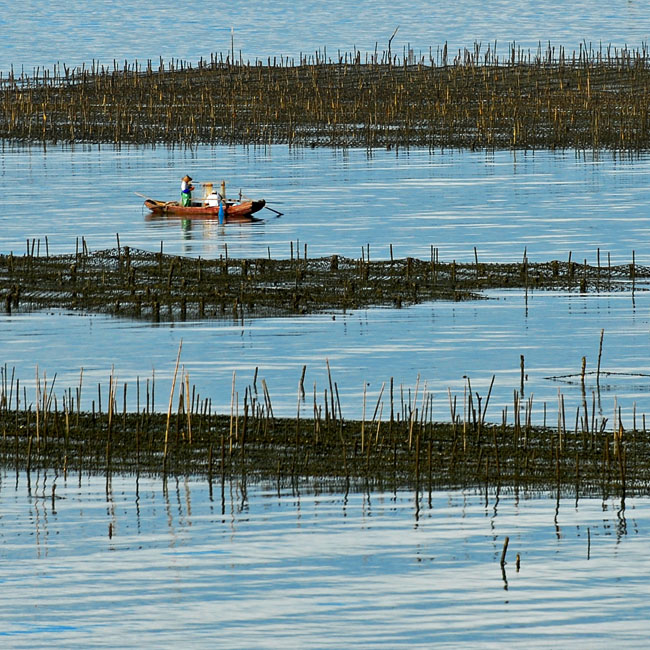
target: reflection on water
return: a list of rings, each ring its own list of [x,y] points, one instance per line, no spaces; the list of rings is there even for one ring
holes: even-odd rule
[[[0,161],[0,177],[8,183],[20,177],[25,194],[7,197],[0,213],[0,252],[22,254],[28,239],[48,240],[50,253],[74,251],[77,238],[84,237],[90,250],[115,247],[117,232],[123,245],[157,251],[163,242],[164,252],[212,258],[228,253],[232,257],[289,257],[292,243],[307,244],[310,258],[338,254],[357,258],[369,246],[372,259],[389,259],[391,243],[395,257],[430,258],[432,246],[438,249],[440,260],[474,261],[474,246],[480,261],[520,261],[525,253],[531,261],[556,259],[595,262],[616,264],[631,263],[634,250],[637,264],[650,264],[650,255],[640,243],[648,238],[648,206],[650,202],[650,160],[646,157],[620,158],[604,153],[598,157],[546,152],[427,152],[297,150],[282,146],[265,148],[199,147],[194,150],[86,147],[37,149],[6,146]],[[180,176],[186,172],[196,179],[226,178],[234,196],[241,189],[246,195],[267,199],[269,207],[285,213],[280,217],[266,208],[258,213],[262,223],[220,229],[210,222],[188,225],[174,219],[151,220],[137,193],[175,199]],[[84,188],[70,193],[71,185]]]
[[[47,3],[33,3],[28,11],[16,13],[3,23],[3,41],[0,47],[0,69],[6,74],[12,65],[18,73],[23,65],[28,73],[35,66],[51,67],[58,60],[72,67],[98,61],[111,67],[136,58],[145,66],[149,58],[156,70],[160,58],[167,62],[181,58],[195,63],[215,52],[247,61],[294,58],[297,62],[301,53],[311,55],[317,50],[337,61],[339,52],[361,51],[363,57],[376,50],[385,51],[394,28],[400,26],[392,43],[392,53],[402,58],[412,50],[415,57],[436,58],[437,52],[447,41],[451,59],[459,47],[472,49],[475,42],[482,44],[482,53],[489,47],[506,59],[510,43],[516,42],[535,56],[539,46],[545,49],[550,40],[555,48],[579,49],[580,44],[640,47],[647,38],[645,4],[629,0],[614,0],[606,4],[575,0],[569,7],[559,0],[549,0],[533,5],[523,0],[494,0],[490,4],[476,0],[464,0],[462,4],[449,0],[432,3],[415,0],[404,2],[377,0],[354,3],[336,0],[324,4],[315,0],[250,4],[239,0],[220,5],[217,12],[212,2],[198,0],[184,7],[183,18],[178,20],[178,5],[165,1],[142,0],[136,4],[120,0],[96,0],[91,15],[85,14],[82,23],[77,19],[87,7],[79,0],[70,0],[64,13]],[[124,15],[129,15],[129,29],[124,29]]]
[[[209,240],[226,239],[227,234],[232,234],[233,228],[254,228],[265,221],[256,217],[237,220],[229,217],[227,224],[219,224],[218,218],[204,217],[193,217],[189,218],[176,215],[169,215],[149,214],[145,216],[145,221],[152,225],[163,230],[172,229],[180,230],[182,239],[186,241],[191,240],[200,243]],[[187,252],[191,254],[191,246]],[[226,250],[227,242],[224,246],[224,251]]]
[[[467,388],[485,399],[494,376],[486,420],[500,423],[506,406],[510,422],[513,414],[513,390],[520,391],[522,407],[530,408],[533,424],[556,424],[561,389],[569,429],[577,408],[587,403],[599,418],[606,417],[613,423],[613,411],[620,407],[623,426],[643,428],[643,413],[650,413],[650,379],[645,361],[650,354],[648,293],[605,293],[585,295],[551,292],[500,291],[487,294],[488,300],[461,303],[441,301],[402,309],[374,309],[343,313],[252,320],[161,323],[134,322],[100,316],[81,316],[63,312],[0,315],[0,328],[7,333],[0,342],[0,362],[15,370],[23,386],[34,390],[36,366],[49,377],[57,376],[57,391],[78,385],[82,366],[86,385],[107,384],[113,369],[119,383],[129,383],[129,408],[136,409],[135,383],[156,377],[156,410],[165,411],[179,344],[183,340],[182,365],[202,399],[210,398],[216,412],[229,413],[233,373],[240,398],[257,377],[267,382],[276,415],[295,416],[301,369],[306,366],[304,385],[307,393],[301,411],[310,410],[314,391],[319,403],[329,383],[328,364],[339,392],[345,418],[361,418],[364,391],[369,405],[377,401],[384,385],[384,413],[389,413],[388,386],[392,377],[397,404],[414,393],[419,376],[419,394],[431,393],[432,416],[438,420],[450,420],[448,388],[462,406]],[[90,409],[97,390],[84,391],[85,407]],[[582,357],[585,361],[585,381],[581,381]]]
[[[247,485],[242,477],[209,485],[187,478],[95,477],[4,471],[0,476],[1,643],[9,647],[360,647],[643,647],[647,644],[649,507],[645,497],[626,500],[474,492],[396,493],[331,492],[298,486]],[[51,253],[70,253],[82,236],[92,250],[121,245],[201,257],[289,257],[292,243],[308,244],[310,257],[339,254],[355,257],[369,244],[373,258],[416,256],[427,259],[433,246],[443,260],[473,260],[475,245],[481,261],[530,260],[606,260],[650,264],[650,253],[639,244],[649,237],[650,159],[556,153],[290,150],[286,147],[199,147],[192,150],[122,147],[19,147],[3,144],[0,178],[22,192],[5,193],[0,214],[0,252],[21,254],[30,239]],[[364,389],[373,401],[390,375],[408,393],[419,375],[447,420],[446,387],[461,395],[468,379],[483,396],[496,375],[488,419],[496,418],[520,385],[520,356],[525,356],[524,398],[534,401],[538,422],[563,389],[568,413],[591,395],[605,413],[616,394],[626,424],[648,406],[648,308],[646,294],[585,296],[497,292],[490,302],[434,305],[242,323],[151,324],[59,314],[0,315],[0,359],[31,391],[36,365],[63,388],[76,386],[82,366],[87,387],[107,382],[113,365],[120,382],[158,381],[158,408],[168,392],[180,338],[189,376],[222,413],[228,411],[233,370],[243,388],[258,368],[269,384],[276,413],[294,414],[300,369],[307,364],[306,386],[326,386],[326,360],[339,384],[345,417],[359,417]],[[216,28],[213,3],[197,2],[182,8],[162,3],[95,2],[90,17],[86,5],[74,0],[65,7],[41,2],[4,20],[0,71],[94,60],[199,58],[232,48],[245,59],[334,49],[382,50],[399,22],[393,51],[424,53],[448,40],[450,49],[497,41],[503,53],[513,40],[534,50],[540,39],[576,49],[583,41],[638,45],[647,37],[644,5],[622,0],[598,7],[587,1],[534,4],[518,1],[413,3],[230,3],[220,7]],[[263,222],[252,227],[148,219],[135,192],[174,198],[185,172],[197,179],[226,178],[232,187],[281,206],[282,218],[265,209]],[[605,329],[604,371],[599,383],[548,378],[579,373],[582,355],[593,371],[601,329]],[[505,565],[499,565],[505,537],[510,538]]]
[[[0,634],[11,647],[88,647],[105,644],[123,647],[172,647],[192,638],[192,647],[340,647],[344,645],[426,647],[436,644],[492,647],[509,641],[517,646],[598,646],[603,638],[638,647],[646,639],[648,558],[645,550],[650,521],[647,499],[553,497],[502,490],[498,492],[436,492],[417,495],[405,492],[343,493],[304,486],[247,485],[241,478],[208,484],[185,478],[59,476],[51,473],[3,473],[0,485],[0,547],[4,564]],[[499,566],[505,537],[509,538],[505,565]]]
[[[200,147],[193,150],[85,147],[41,149],[5,146],[0,162],[0,176],[10,183],[19,177],[30,196],[8,195],[0,215],[0,252],[21,254],[30,240],[42,254],[69,253],[82,243],[92,250],[123,245],[168,253],[207,257],[287,257],[295,250],[312,257],[334,254],[388,258],[412,256],[428,259],[434,245],[441,260],[490,261],[522,260],[570,259],[602,264],[650,263],[650,253],[638,243],[647,240],[650,197],[650,158],[541,152],[422,152],[299,150],[286,148]],[[169,380],[180,339],[184,339],[184,363],[199,392],[224,413],[229,410],[231,377],[235,371],[244,391],[257,367],[267,381],[278,413],[293,415],[301,368],[307,366],[306,386],[326,387],[326,359],[339,385],[345,417],[360,417],[364,382],[370,398],[376,398],[382,383],[393,377],[396,386],[413,387],[419,374],[435,397],[436,417],[447,419],[446,390],[463,393],[467,376],[484,397],[495,374],[488,418],[498,421],[520,383],[520,356],[525,356],[525,396],[540,421],[558,405],[558,384],[566,395],[567,410],[583,403],[580,387],[547,378],[579,373],[583,356],[587,357],[586,397],[600,390],[599,398],[617,396],[625,413],[648,411],[648,393],[642,360],[648,356],[647,286],[632,294],[566,295],[501,291],[489,294],[493,300],[468,303],[437,303],[400,310],[384,309],[274,320],[210,323],[151,324],[45,314],[1,316],[0,360],[27,382],[37,367],[59,377],[59,386],[75,386],[82,366],[89,380],[105,383],[114,365],[121,382],[156,374],[162,381]],[[136,194],[176,197],[180,169],[196,178],[227,178],[233,193],[263,197],[286,212],[279,218],[272,212],[260,223],[220,227],[214,221],[152,220]],[[598,386],[592,382],[601,330],[606,330],[602,369],[624,375],[603,375]],[[614,409],[605,399],[598,399],[598,409]]]

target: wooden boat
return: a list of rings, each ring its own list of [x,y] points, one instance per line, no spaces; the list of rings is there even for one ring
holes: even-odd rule
[[[183,218],[202,217],[212,217],[218,220],[219,212],[219,207],[207,205],[203,202],[193,202],[192,206],[184,207],[177,201],[164,202],[146,198],[144,204],[153,214],[162,215],[175,215]],[[240,221],[253,218],[252,215],[265,207],[265,200],[260,200],[252,200],[239,203],[231,202],[226,202],[225,209],[225,221]]]

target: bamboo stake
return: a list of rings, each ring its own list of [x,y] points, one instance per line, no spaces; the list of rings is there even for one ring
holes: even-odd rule
[[[366,383],[364,379],[363,394],[362,419],[361,424],[361,447],[362,453],[365,448],[365,436],[364,438],[365,430],[365,424],[366,402]]]
[[[231,391],[230,414],[229,442],[229,452],[232,456],[233,440],[233,428],[234,406],[235,387],[236,377],[236,371],[233,371]]]
[[[417,377],[415,393],[413,405],[411,409],[409,427],[409,450],[411,449],[412,443],[412,437],[414,420],[417,402],[418,393],[420,378],[420,374],[418,373]]]
[[[188,440],[190,447],[192,444],[192,426],[191,417],[192,405],[188,403],[187,414]],[[185,377],[186,395],[189,396],[189,373],[185,372]]]
[[[173,379],[169,400],[166,424],[164,446],[164,452],[163,456],[165,461],[167,457],[169,429],[172,409],[173,399],[175,388],[177,375],[180,359],[182,347],[182,339],[180,340],[178,350]]]

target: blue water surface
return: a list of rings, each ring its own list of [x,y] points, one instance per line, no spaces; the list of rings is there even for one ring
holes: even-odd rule
[[[415,57],[434,58],[447,41],[450,60],[461,49],[471,49],[479,42],[483,54],[489,46],[504,58],[508,58],[510,44],[515,43],[534,56],[540,46],[543,52],[547,46],[579,51],[580,45],[598,49],[602,46],[642,48],[650,33],[646,6],[637,0],[615,0],[605,4],[579,0],[568,5],[559,0],[531,3],[524,0],[499,0],[487,3],[476,0],[444,0],[440,2],[363,0],[353,3],[337,0],[325,3],[312,0],[296,3],[284,0],[244,2],[240,0],[218,4],[202,0],[183,5],[165,0],[133,3],[123,0],[93,2],[92,12],[86,2],[71,0],[62,4],[33,0],[21,3],[19,12],[11,1],[0,2],[0,70],[31,73],[37,67],[50,69],[58,62],[74,67],[93,63],[123,66],[125,61],[151,62],[184,60],[195,63],[216,53],[245,61],[291,58],[297,62],[301,54],[326,56],[337,59],[340,52],[362,51],[364,57],[387,51],[391,37],[391,54],[404,57],[411,49]]]

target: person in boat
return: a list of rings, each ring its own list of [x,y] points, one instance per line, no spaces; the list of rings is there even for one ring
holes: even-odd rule
[[[192,178],[188,175],[183,177],[181,185],[181,206],[186,207],[191,207],[192,189],[193,191],[195,186],[191,185]]]
[[[217,207],[220,205],[222,198],[221,194],[217,190],[213,190],[206,198],[206,202],[208,206],[213,207]]]

